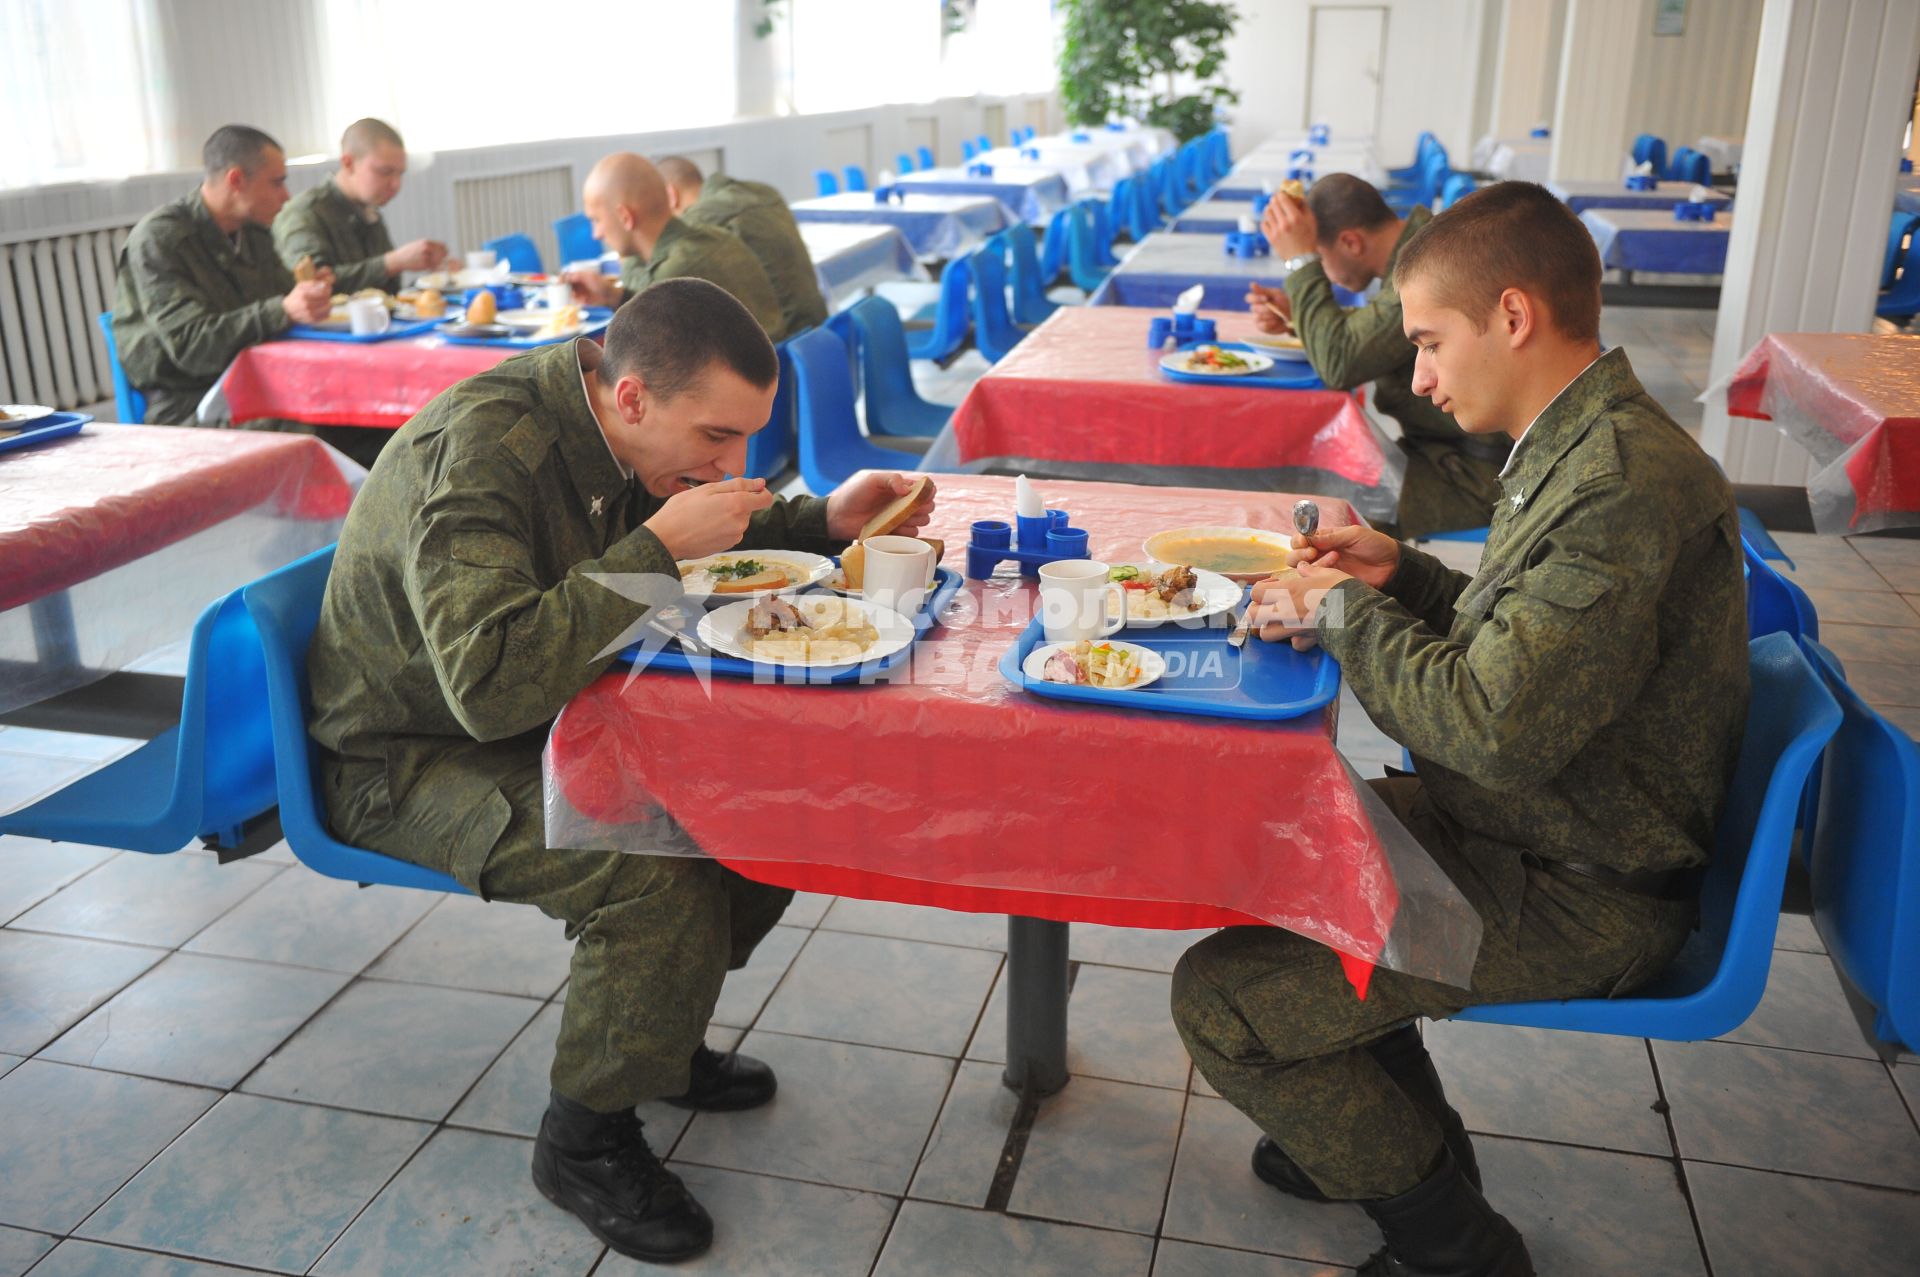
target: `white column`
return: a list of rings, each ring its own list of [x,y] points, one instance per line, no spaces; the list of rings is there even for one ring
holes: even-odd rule
[[[1715,382],[1728,375],[1765,334],[1776,332],[1860,332],[1869,330],[1882,266],[1907,103],[1920,55],[1920,5],[1911,0],[1766,0],[1710,373]],[[1777,431],[1749,421],[1730,423],[1720,405],[1707,406],[1700,439],[1736,482],[1797,485],[1805,483],[1811,458]]]
[[[1501,137],[1522,136],[1550,117],[1553,107],[1547,88],[1562,51],[1553,45],[1555,10],[1564,8],[1566,0],[1507,0],[1502,14],[1498,57],[1496,63],[1490,133]]]
[[[736,114],[740,118],[791,114],[790,56],[791,16],[786,10],[769,8],[760,0],[736,0],[735,50],[736,56]],[[764,37],[755,33],[758,23],[771,19],[775,29]]]
[[[1652,21],[1649,0],[1569,0],[1552,134],[1551,177],[1555,180],[1603,179],[1619,175],[1623,158],[1630,152],[1635,133],[1632,82],[1635,51],[1642,25]]]

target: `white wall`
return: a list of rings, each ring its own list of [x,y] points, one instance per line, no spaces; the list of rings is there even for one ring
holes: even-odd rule
[[[1451,152],[1464,156],[1471,151],[1481,66],[1483,0],[1253,0],[1240,5],[1240,25],[1228,47],[1227,77],[1243,97],[1234,114],[1236,152],[1274,132],[1295,132],[1306,128],[1311,13],[1317,7],[1377,7],[1387,10],[1386,45],[1377,147],[1384,164],[1408,163],[1421,130],[1433,130]],[[1373,93],[1372,85],[1355,85],[1355,92]]]
[[[1631,95],[1635,105],[1632,134],[1652,133],[1665,139],[1670,154],[1680,145],[1691,145],[1702,136],[1739,136],[1745,131],[1764,5],[1757,0],[1689,0],[1685,35],[1674,37],[1654,37],[1651,19],[1642,24],[1635,46]]]

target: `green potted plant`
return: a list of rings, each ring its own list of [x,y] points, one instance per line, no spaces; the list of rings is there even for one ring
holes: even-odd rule
[[[1062,0],[1065,17],[1060,58],[1061,94],[1071,124],[1096,127],[1112,116],[1132,116],[1149,124],[1167,128],[1183,142],[1212,129],[1217,107],[1237,102],[1240,96],[1224,82],[1225,45],[1239,17],[1235,5],[1214,0]]]

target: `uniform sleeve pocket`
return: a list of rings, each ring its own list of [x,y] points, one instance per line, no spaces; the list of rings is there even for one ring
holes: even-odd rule
[[[1490,706],[1496,713],[1506,708],[1523,688],[1540,677],[1565,679],[1567,688],[1578,687],[1592,672],[1574,667],[1565,639],[1613,587],[1612,577],[1597,569],[1569,562],[1549,562],[1519,573],[1500,591],[1492,619],[1477,636],[1468,653],[1469,664]]]
[[[1521,592],[1564,608],[1580,611],[1587,609],[1597,602],[1612,588],[1613,578],[1600,570],[1569,562],[1550,562],[1530,569],[1519,578],[1518,587]]]

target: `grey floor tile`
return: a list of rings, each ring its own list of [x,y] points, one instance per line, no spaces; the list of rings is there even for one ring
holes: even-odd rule
[[[958,1057],[962,1052],[1002,960],[998,953],[822,930],[813,933],[759,1017],[756,1026],[769,1031]]]
[[[21,1227],[66,1234],[220,1098],[218,1092],[33,1060],[0,1079],[0,1130],[7,1132],[0,1144],[0,1221]]]
[[[227,1096],[79,1228],[81,1236],[210,1260],[304,1273],[431,1132],[423,1124],[236,1094]]]
[[[1152,1277],[1339,1277],[1352,1269],[1308,1263],[1242,1251],[1235,1251],[1183,1242],[1163,1240],[1158,1246]]]
[[[1780,1274],[1845,1274],[1849,1277],[1910,1277],[1914,1270],[1916,1238],[1920,1238],[1920,1196],[1754,1170],[1689,1162],[1684,1169],[1716,1277],[1775,1277]]]
[[[551,997],[567,977],[572,951],[563,924],[531,906],[448,896],[366,972],[371,977],[541,998]]]
[[[815,893],[800,892],[796,894],[781,919],[782,925],[810,928],[818,925],[836,898]]]
[[[611,1253],[595,1272],[595,1277],[624,1277],[629,1274],[690,1272],[724,1274],[728,1277],[811,1277],[828,1274],[868,1274],[894,1216],[896,1201],[884,1196],[717,1169],[687,1166],[675,1168],[715,1220],[714,1248],[693,1263],[663,1266],[640,1263]]]
[[[1654,1107],[1661,1100],[1643,1039],[1455,1021],[1436,1021],[1425,1026],[1425,1038],[1449,1098],[1472,1131],[1671,1156],[1672,1150],[1665,1119]]]
[[[0,929],[0,969],[8,977],[0,983],[0,1049],[23,1055],[34,1053],[167,955],[161,950]]]
[[[1920,740],[1920,708],[1878,704],[1874,704],[1874,708],[1892,723],[1898,729],[1905,732],[1910,738]]]
[[[1825,946],[1811,918],[1805,914],[1782,913],[1779,919],[1774,946],[1776,950],[1824,954]]]
[[[21,1277],[55,1245],[56,1239],[43,1234],[0,1226],[0,1277]]]
[[[1180,1092],[1079,1077],[1039,1107],[1008,1207],[1014,1213],[1153,1235],[1158,1230],[1187,1096]]]
[[[1003,1084],[1001,1065],[968,1061],[961,1064],[909,1191],[909,1196],[963,1206],[983,1207],[987,1202],[1005,1145],[1020,1105],[1019,1096]]]
[[[825,930],[963,946],[1004,952],[1007,942],[1007,918],[1003,915],[969,913],[889,902],[839,898],[819,924]]]
[[[1920,667],[1888,662],[1849,661],[1845,663],[1848,684],[1873,706],[1887,712],[1884,707],[1893,706],[1920,708]]]
[[[231,1088],[337,993],[349,977],[340,974],[186,954],[173,954],[60,1037],[40,1054],[42,1058],[188,1083]]]
[[[1163,1237],[1345,1266],[1356,1266],[1381,1246],[1379,1230],[1356,1205],[1305,1202],[1282,1194],[1254,1177],[1249,1161],[1259,1129],[1225,1101],[1194,1096],[1189,1105],[1162,1230]]]
[[[1920,665],[1920,629],[1907,629],[1881,625],[1830,624],[1823,617],[1820,626],[1820,641],[1848,667],[1858,662],[1878,662],[1909,666]]]
[[[283,839],[263,851],[258,853],[252,858],[261,862],[286,865],[294,865],[300,863],[285,840]]]
[[[0,923],[4,923],[29,909],[61,888],[116,855],[112,850],[65,843],[55,843],[15,836],[0,836],[0,910]]]
[[[1798,551],[1788,550],[1794,563],[1774,563],[1774,567],[1808,590],[1889,592],[1894,587],[1869,564],[1858,556],[1826,558],[1809,557]]]
[[[1902,1092],[1911,1111],[1920,1120],[1920,1065],[1909,1062],[1912,1058],[1903,1055],[1900,1062],[1894,1065],[1891,1071],[1898,1088]]]
[[[1018,1272],[1023,1277],[1082,1277],[1096,1273],[1104,1277],[1149,1277],[1153,1246],[1151,1238],[1025,1219],[943,1205],[910,1201],[904,1203],[874,1271],[874,1277],[1001,1277]]]
[[[1078,971],[1069,999],[1068,1063],[1071,1074],[1184,1090],[1191,1064],[1169,1016],[1170,977],[1156,972],[1082,964]],[[1005,1062],[1005,995],[1003,974],[967,1053],[968,1058],[999,1063]]]
[[[24,1057],[8,1054],[0,1053],[0,1078],[24,1061]]]
[[[1815,588],[1807,591],[1824,630],[1828,624],[1851,624],[1900,627],[1920,627],[1920,610],[1916,610],[1904,596],[1890,592],[1832,590]]]
[[[1877,1062],[1718,1042],[1684,1044],[1660,1042],[1654,1045],[1663,1087],[1669,1101],[1680,1153],[1689,1158],[1906,1188],[1920,1188],[1920,1136],[1884,1066]]]
[[[1762,1001],[1750,1018],[1720,1040],[1872,1059],[1878,1057],[1863,1037],[1829,958],[1823,954],[1775,951]]]
[[[745,968],[727,973],[713,1017],[714,1022],[741,1028],[751,1027],[757,1020],[774,990],[784,977],[809,935],[805,928],[781,925],[775,928],[759,943]]]
[[[463,1277],[484,1272],[569,1277],[587,1272],[604,1248],[576,1218],[545,1200],[530,1180],[530,1141],[470,1131],[444,1130],[437,1133],[367,1207],[311,1271],[318,1277],[384,1277],[405,1272],[410,1277]]]
[[[245,1080],[245,1092],[428,1120],[442,1119],[540,1008],[534,1000],[480,992],[365,980],[353,985]]]
[[[70,1239],[62,1242],[33,1272],[34,1277],[245,1277],[249,1271],[218,1264],[211,1264],[80,1240]],[[7,1271],[0,1265],[0,1273]]]
[[[1490,1202],[1513,1222],[1525,1239],[1537,1271],[1560,1277],[1615,1277],[1619,1274],[1659,1274],[1670,1277],[1705,1273],[1691,1217],[1671,1160],[1520,1140],[1488,1138],[1475,1143]]]
[[[1071,957],[1079,962],[1171,973],[1185,950],[1214,932],[1212,928],[1189,930],[1152,930],[1117,927],[1095,924],[1074,924],[1070,930],[1069,945]]]
[[[184,948],[192,952],[275,962],[356,974],[376,959],[439,901],[436,893],[388,886],[363,887],[303,870],[284,873],[191,940]]]
[[[1899,565],[1920,567],[1920,539],[1905,537],[1862,536],[1847,538],[1848,545],[1856,552],[1875,565]]]
[[[255,865],[245,861],[222,865],[212,856],[174,855],[123,855],[110,860],[12,921],[11,925],[20,929],[167,947],[178,946],[284,870],[276,866]]]
[[[787,1177],[895,1195],[905,1190],[945,1096],[955,1065],[937,1057],[755,1031],[746,1037],[740,1049],[771,1064],[780,1078],[780,1093],[770,1105],[748,1112],[697,1115],[674,1152],[677,1161],[745,1171],[779,1167]]]

